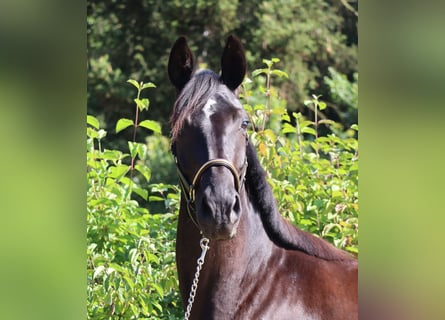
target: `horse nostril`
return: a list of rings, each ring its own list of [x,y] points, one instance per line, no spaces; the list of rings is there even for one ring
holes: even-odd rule
[[[232,206],[232,211],[236,213],[238,215],[239,215],[241,211],[240,200],[239,195],[236,195],[235,198],[234,202]]]
[[[212,207],[209,202],[208,199],[208,197],[204,197],[202,201],[202,207],[201,207],[203,212],[207,215],[212,213],[213,211]]]

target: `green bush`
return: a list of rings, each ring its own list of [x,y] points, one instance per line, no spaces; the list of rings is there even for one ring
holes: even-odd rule
[[[161,135],[159,123],[151,120],[138,121],[139,113],[149,109],[149,100],[140,96],[143,91],[155,85],[128,80],[137,90],[135,102],[135,119],[118,119],[115,132],[133,129],[133,140],[128,142],[128,152],[103,149],[100,142],[108,133],[101,128],[98,119],[87,115],[87,292],[87,310],[89,319],[182,319],[183,315],[179,294],[175,260],[175,239],[179,201],[179,187],[175,184],[169,184],[174,166],[169,150],[168,139]],[[358,254],[358,159],[357,124],[347,128],[327,119],[319,119],[320,113],[327,105],[316,96],[304,102],[306,106],[314,111],[315,119],[306,119],[299,113],[287,114],[286,102],[271,84],[274,77],[287,78],[287,73],[273,68],[278,59],[264,60],[266,67],[254,71],[251,79],[246,78],[241,91],[241,99],[251,119],[250,139],[256,147],[260,159],[267,171],[281,214],[298,226],[328,240],[338,247]],[[143,127],[153,131],[145,143],[136,143],[136,127]],[[323,136],[319,135],[319,126],[327,126],[330,133]]]
[[[182,313],[182,308],[179,302],[179,294],[175,263],[175,240],[179,194],[177,186],[165,184],[150,184],[150,193],[140,185],[147,185],[151,177],[151,168],[145,165],[148,149],[147,144],[129,142],[129,154],[116,150],[102,150],[101,141],[107,133],[99,127],[99,120],[88,115],[87,142],[87,273],[87,310],[89,319],[178,319]],[[139,122],[127,119],[120,119],[116,126],[116,132],[131,126],[136,130],[136,124],[158,132],[158,123],[151,121]],[[153,215],[135,199],[141,199],[153,202],[163,201],[164,214]],[[136,119],[139,112],[148,109],[148,100],[140,98],[140,93],[150,86],[133,82],[138,90],[138,96],[135,100],[136,104]]]
[[[264,60],[266,67],[253,71],[254,82],[247,78],[243,85],[242,98],[244,106],[250,116],[252,124],[251,140],[257,148],[259,158],[269,175],[269,180],[277,200],[280,213],[300,228],[324,238],[340,248],[358,254],[358,142],[356,138],[358,129],[356,124],[346,130],[339,124],[327,119],[318,119],[319,111],[324,110],[327,105],[315,96],[303,103],[314,111],[315,120],[305,119],[301,113],[287,114],[285,101],[281,100],[277,91],[271,85],[272,77],[287,77],[286,73],[280,70],[274,69],[274,64],[280,61],[275,58],[271,60]],[[326,136],[319,136],[318,132],[321,125],[328,126],[331,133]]]

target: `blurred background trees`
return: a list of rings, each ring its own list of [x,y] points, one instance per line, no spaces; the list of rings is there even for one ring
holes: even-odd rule
[[[290,77],[277,84],[289,111],[298,111],[309,116],[312,111],[302,102],[313,94],[320,95],[329,107],[321,115],[348,126],[357,122],[357,2],[342,0],[180,0],[136,0],[130,1],[114,0],[108,1],[88,0],[87,6],[88,58],[88,113],[97,117],[109,134],[103,142],[105,147],[118,148],[131,138],[124,135],[115,136],[114,126],[118,118],[130,117],[133,111],[133,87],[125,81],[131,78],[155,83],[158,88],[147,94],[151,104],[149,116],[162,124],[164,135],[169,131],[167,121],[174,99],[174,91],[168,80],[166,68],[170,47],[179,35],[185,34],[200,66],[218,71],[221,52],[228,34],[236,34],[242,41],[246,50],[250,70],[262,65],[261,59],[276,57],[282,59],[277,67],[284,69]]]

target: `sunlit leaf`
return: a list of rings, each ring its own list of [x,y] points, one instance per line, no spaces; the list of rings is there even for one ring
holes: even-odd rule
[[[252,76],[255,77],[259,75],[260,74],[266,74],[268,73],[268,69],[257,69],[252,72]]]
[[[149,107],[149,100],[147,98],[139,99],[135,98],[134,101],[135,102],[137,106],[140,111],[147,110]]]
[[[87,124],[88,124],[97,129],[99,129],[99,121],[96,117],[89,115],[87,115]]]
[[[281,78],[282,77],[289,78],[288,74],[286,72],[279,70],[275,69],[277,70],[273,70],[272,73],[272,74],[277,76]]]
[[[154,83],[150,82],[146,83],[144,83],[141,88],[141,91],[147,88],[156,88],[156,85]]]
[[[334,125],[335,123],[335,121],[328,119],[321,119],[323,120],[319,120],[318,123],[321,124],[325,124]]]
[[[145,121],[141,121],[138,125],[145,128],[149,129],[155,132],[156,133],[161,133],[161,128],[160,123],[152,120],[143,120]]]
[[[93,274],[93,279],[97,278],[102,272],[103,274],[103,272],[105,268],[103,265],[99,265],[101,266],[96,267]]]
[[[105,150],[102,154],[102,158],[108,160],[120,160],[122,157],[122,152],[121,152],[117,150]]]
[[[305,127],[301,129],[301,132],[304,133],[310,134],[314,136],[316,136],[316,132],[315,129],[314,129],[310,127]]]
[[[126,81],[131,84],[139,90],[140,88],[140,86],[138,82],[132,79],[130,79]]]
[[[283,121],[289,122],[291,121],[290,117],[288,113],[283,113],[281,119]]]
[[[319,102],[318,105],[319,109],[322,110],[326,109],[327,105],[325,102]]]
[[[118,179],[125,175],[128,171],[130,166],[122,164],[114,167],[111,167],[110,170],[109,177],[113,178]]]
[[[142,198],[145,200],[147,200],[148,196],[148,191],[145,189],[138,187],[133,187],[133,191],[137,194]]]
[[[135,167],[136,170],[142,174],[147,181],[147,182],[149,181],[151,176],[151,172],[150,168],[144,165],[136,164]]]
[[[119,119],[116,125],[116,133],[118,133],[128,127],[133,125],[134,124],[133,120],[125,118],[120,118],[122,119]]]
[[[135,159],[137,152],[137,147],[138,143],[135,143],[131,141],[128,141],[128,144],[131,158]]]
[[[155,196],[153,195],[149,197],[149,201],[151,202],[152,201],[164,201],[164,198],[159,196]]]
[[[297,129],[288,123],[284,123],[283,125],[282,132],[283,133],[285,134],[290,133],[296,133],[297,131]]]

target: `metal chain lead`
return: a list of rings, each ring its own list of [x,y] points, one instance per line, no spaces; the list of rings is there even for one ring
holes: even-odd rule
[[[200,272],[204,263],[204,259],[207,251],[210,248],[208,244],[209,244],[209,239],[204,237],[203,237],[200,242],[200,247],[201,245],[202,251],[201,256],[198,258],[197,263],[197,267],[195,275],[192,284],[190,294],[188,299],[188,303],[185,314],[184,319],[187,320],[189,319],[192,307],[195,297],[199,279]]]

